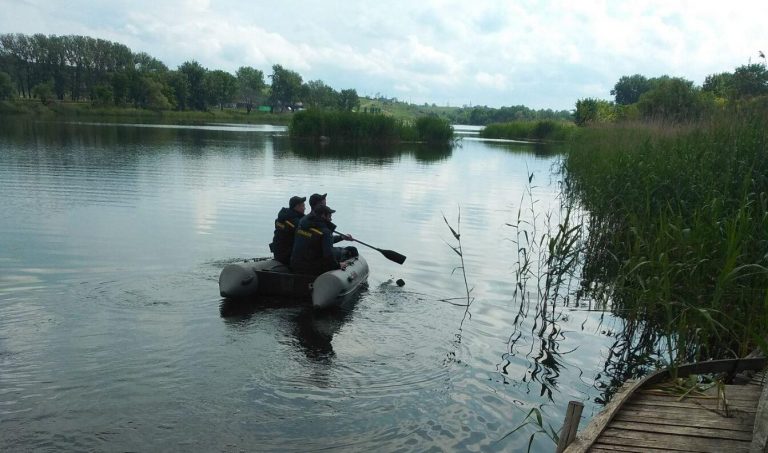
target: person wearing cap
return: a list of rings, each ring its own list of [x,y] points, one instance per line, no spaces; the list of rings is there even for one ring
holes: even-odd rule
[[[311,213],[315,208],[316,206],[327,205],[326,197],[327,199],[327,193],[323,194],[314,193],[309,197],[310,211]]]
[[[318,206],[327,206],[327,193],[323,194],[313,193],[309,198],[310,210],[310,214]],[[334,247],[334,251],[337,261],[342,261],[342,257],[344,254],[344,248]],[[341,235],[341,238],[336,237],[335,242],[346,239],[350,241],[354,240],[352,235]]]
[[[332,223],[332,214],[336,211],[323,204],[317,204],[311,213],[302,218],[296,231],[295,239],[291,256],[291,267],[295,273],[310,275],[319,275],[328,271],[346,268],[346,261],[340,261],[338,256],[334,251],[333,244],[347,238],[339,236],[334,237],[334,232],[336,225]],[[345,247],[346,255],[352,257],[357,255],[357,250],[353,247]]]
[[[270,248],[274,255],[274,259],[286,265],[289,265],[294,242],[295,231],[299,224],[300,220],[304,217],[306,197],[292,196],[289,201],[289,206],[280,210],[275,221],[275,228],[272,242]]]

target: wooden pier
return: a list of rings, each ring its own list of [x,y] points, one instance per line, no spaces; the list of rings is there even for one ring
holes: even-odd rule
[[[746,359],[713,361],[681,366],[677,369],[679,378],[694,374],[720,373],[739,374],[740,383],[714,386],[703,392],[695,392],[685,395],[673,394],[659,388],[658,384],[669,379],[668,370],[659,371],[637,381],[626,383],[611,401],[565,449],[565,453],[598,452],[658,452],[665,451],[688,452],[766,452],[766,440],[768,436],[768,388],[765,384],[766,358],[750,358]],[[573,428],[564,427],[563,432]]]

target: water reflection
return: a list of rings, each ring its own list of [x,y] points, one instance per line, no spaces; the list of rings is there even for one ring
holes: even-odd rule
[[[289,147],[295,155],[308,160],[330,160],[363,161],[380,165],[390,164],[403,156],[413,156],[418,162],[431,163],[447,160],[451,157],[454,145],[450,144],[441,145],[411,144],[376,144],[354,143],[322,143],[311,141],[289,140],[276,141],[282,149]]]
[[[346,297],[339,307],[333,310],[315,311],[309,301],[272,297],[266,297],[250,300],[230,300],[224,299],[220,304],[220,315],[227,325],[240,331],[259,327],[255,321],[258,317],[267,313],[274,314],[275,311],[281,311],[288,316],[289,324],[285,330],[290,331],[295,343],[307,358],[316,363],[329,364],[335,355],[333,347],[333,337],[344,325],[352,319],[357,301],[366,294],[366,288],[359,291]]]
[[[94,449],[104,449],[94,433],[112,429],[110,444],[119,450],[151,450],[145,439],[165,439],[171,449],[183,449],[192,438],[203,449],[260,447],[302,450],[331,446],[389,450],[500,450],[525,445],[532,431],[523,429],[500,444],[492,443],[520,423],[530,407],[543,407],[558,422],[569,396],[593,399],[599,392],[588,378],[604,366],[599,354],[613,342],[594,329],[585,332],[571,316],[553,317],[552,304],[536,308],[536,287],[531,285],[531,309],[518,317],[512,263],[516,251],[504,237],[530,172],[549,176],[552,160],[532,153],[529,145],[465,141],[451,149],[405,145],[392,149],[293,146],[286,136],[273,132],[18,122],[0,122],[0,134],[0,256],[0,354],[9,391],[0,393],[5,427],[0,440],[26,432],[13,446],[26,451],[60,433],[59,449],[77,449],[71,438],[91,440]],[[340,225],[360,239],[409,255],[405,267],[371,256],[370,289],[347,311],[319,316],[300,306],[219,304],[216,277],[229,259],[267,255],[275,213],[291,193],[309,194],[329,191]],[[440,214],[451,212],[462,205],[462,238],[473,298],[472,315],[462,326],[460,342],[453,341],[465,308],[449,304],[466,289],[455,272],[456,255],[442,240],[452,240]],[[538,190],[539,206],[553,202],[556,188],[545,184]],[[209,414],[237,414],[243,424]],[[551,444],[542,441],[533,451],[551,451]],[[401,277],[407,283],[403,289],[391,283]],[[512,328],[520,335],[505,343]],[[67,427],[55,422],[69,416]]]

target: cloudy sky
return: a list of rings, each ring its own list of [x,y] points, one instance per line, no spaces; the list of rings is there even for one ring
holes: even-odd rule
[[[301,73],[305,80],[321,79],[337,89],[356,88],[359,94],[393,96],[416,103],[508,105],[521,104],[536,108],[571,109],[578,98],[589,97],[610,98],[609,91],[621,75],[639,73],[649,76],[665,74],[686,77],[699,85],[707,74],[725,71],[758,58],[758,50],[768,51],[768,2],[763,1],[588,1],[522,1],[352,0],[316,1],[282,0],[273,2],[238,0],[0,0],[0,32],[90,35],[127,44],[133,51],[146,51],[173,68],[188,59],[195,59],[208,68],[235,71],[239,66],[250,65],[268,72],[275,62]]]

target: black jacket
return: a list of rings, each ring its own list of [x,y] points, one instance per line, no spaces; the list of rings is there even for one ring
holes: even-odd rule
[[[318,275],[330,270],[340,269],[339,263],[334,256],[333,249],[333,244],[343,239],[339,237],[333,238],[333,233],[336,227],[332,222],[327,222],[312,213],[301,219],[295,237],[291,259],[291,266],[294,272],[309,275]]]
[[[294,242],[295,231],[299,223],[302,218],[302,214],[293,209],[287,208],[282,208],[278,214],[275,224],[274,236],[270,248],[274,254],[274,258],[284,264],[289,265]]]

